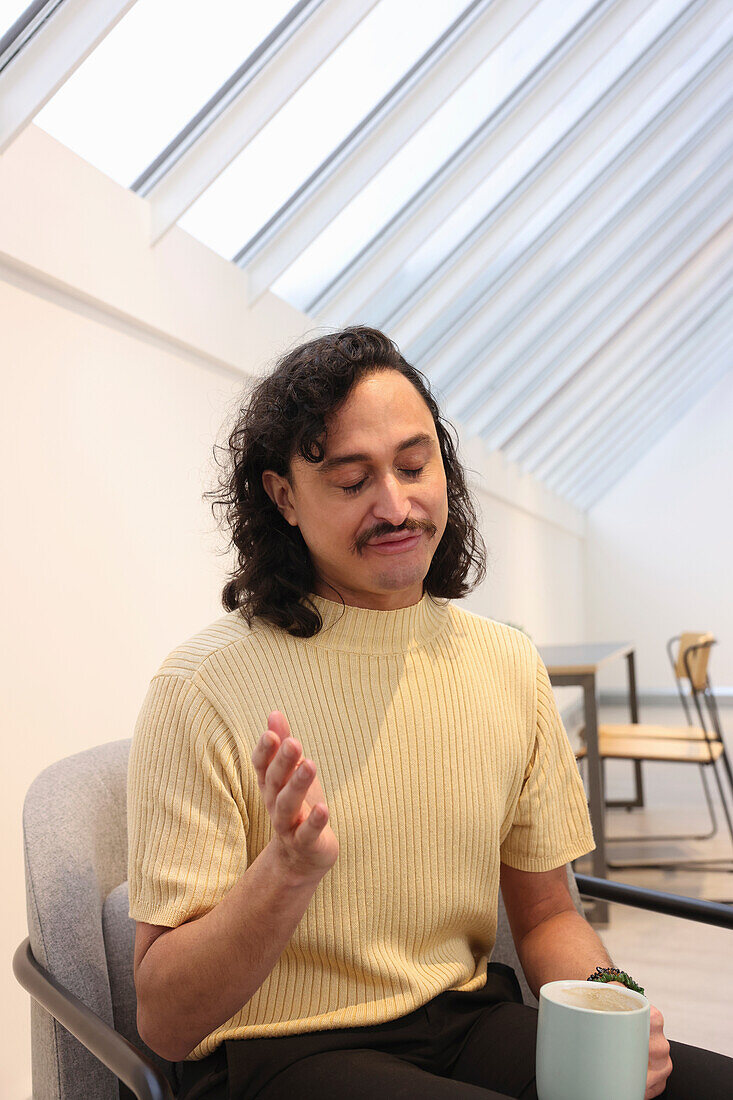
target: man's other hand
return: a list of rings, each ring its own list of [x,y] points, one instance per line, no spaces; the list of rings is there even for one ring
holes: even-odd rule
[[[664,1034],[663,1029],[664,1021],[661,1011],[654,1006],[650,1004],[650,1038],[646,1088],[644,1100],[652,1100],[663,1093],[672,1070],[672,1065],[669,1043]],[[623,983],[611,982],[610,984],[615,984],[626,988]]]

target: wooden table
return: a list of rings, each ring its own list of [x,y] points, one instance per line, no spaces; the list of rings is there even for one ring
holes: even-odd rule
[[[596,845],[595,851],[591,855],[594,875],[605,879],[607,870],[605,835],[605,804],[602,772],[598,746],[598,693],[596,677],[599,669],[613,660],[625,657],[628,665],[630,721],[638,723],[638,706],[633,643],[599,643],[595,644],[538,646],[538,651],[547,669],[551,684],[558,686],[576,685],[582,687],[584,692],[585,738],[587,753],[589,809]],[[608,910],[606,902],[598,901],[594,907],[594,921],[607,924]],[[636,768],[637,801],[623,805],[643,805],[643,789],[641,783],[640,767]]]

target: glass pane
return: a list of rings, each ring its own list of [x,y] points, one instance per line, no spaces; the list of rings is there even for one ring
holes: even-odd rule
[[[691,58],[671,72],[650,95],[639,101],[634,114],[612,132],[599,128],[597,148],[562,186],[551,192],[545,191],[542,196],[545,201],[504,247],[494,253],[493,259],[471,283],[460,301],[476,300],[495,283],[576,199],[580,198],[597,177],[620,157],[624,150],[663,109],[716,52],[718,45],[708,37]],[[705,110],[701,110],[693,128],[678,125],[665,150],[664,158],[634,155],[638,173],[633,180],[615,184],[609,195],[609,206],[604,212],[603,224],[610,220],[618,210],[658,172],[664,161],[675,156],[691,138],[694,131],[698,130],[717,110],[720,104],[712,104]],[[443,336],[448,318],[440,316],[424,330],[416,344],[421,353]],[[582,239],[575,237],[569,245],[562,230],[556,238],[554,246],[564,262],[585,244],[590,231]],[[435,264],[436,256],[430,257],[431,242],[427,242],[419,254]],[[733,17],[720,28],[733,32]],[[414,286],[415,272],[410,270],[409,282]]]
[[[448,255],[450,251],[474,229],[481,215],[485,216],[522,178],[531,168],[592,105],[603,91],[614,82],[634,59],[642,54],[651,42],[685,5],[685,0],[660,0],[605,54],[602,66],[596,66],[574,86],[572,95],[556,106],[454,213],[411,259],[403,273],[403,284],[400,288],[414,287]],[[635,131],[652,118],[651,103],[638,104],[630,123]],[[606,149],[601,146],[596,165],[609,162],[615,151],[611,142]],[[656,110],[662,106],[655,95]],[[569,199],[566,194],[562,199],[564,206]],[[608,135],[599,134],[599,142]],[[547,196],[552,202],[558,197]],[[669,84],[664,91],[669,95]]]
[[[29,6],[28,0],[0,0],[0,38],[4,35],[17,20],[19,17]]]
[[[35,119],[36,124],[124,186],[129,186],[170,142],[290,10],[295,0],[269,0],[265,3],[243,3],[239,0],[209,0],[205,5],[196,0],[139,0],[65,83]]]
[[[273,286],[275,292],[302,310],[340,270],[348,259],[355,255],[370,241],[378,227],[385,225],[403,206],[465,142],[584,14],[591,5],[591,0],[569,0],[559,8],[555,0],[542,0],[500,44],[371,182],[340,214]]]
[[[597,66],[580,79],[569,96],[547,114],[540,124],[506,157],[484,181],[425,242],[390,280],[388,288],[391,295],[399,299],[423,283],[426,278],[455,248],[575,122],[636,56],[640,55],[661,30],[684,6],[685,0],[658,0],[634,25],[630,32],[608,48],[601,66]],[[366,190],[313,244],[272,288],[280,296],[303,309],[359,250],[353,245],[363,246],[387,220],[375,209],[368,215],[361,210],[362,232],[351,208],[366,200]],[[512,40],[531,31],[526,53],[517,64],[525,63],[533,54],[533,34],[540,35],[542,26],[558,25],[558,9],[552,0],[544,0],[520,25],[504,45],[509,51]],[[582,14],[578,5],[573,5],[570,25]],[[541,16],[545,19],[538,25],[533,21]],[[493,63],[498,50],[489,60]]]
[[[422,0],[417,18],[414,0],[381,0],[273,119],[181,219],[179,225],[228,259],[238,252],[458,16],[467,0]]]

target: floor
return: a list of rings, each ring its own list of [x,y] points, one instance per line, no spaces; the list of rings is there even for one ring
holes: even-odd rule
[[[609,925],[597,930],[615,964],[634,976],[664,1016],[666,1037],[733,1056],[733,931],[617,905],[611,905]],[[648,763],[643,765],[646,804],[643,809],[606,811],[607,835],[704,832],[710,828],[699,769],[691,765]],[[609,878],[666,892],[733,903],[733,873],[719,870],[609,869]],[[714,804],[719,824],[717,836],[706,841],[628,843],[609,845],[608,858],[614,860],[651,858],[730,857],[733,868],[733,844],[723,817],[716,788]],[[633,764],[610,760],[606,766],[607,798],[633,797]],[[651,723],[682,724],[677,708],[647,707],[641,719]],[[606,706],[601,709],[601,722],[628,722],[625,709]],[[729,747],[733,747],[733,710],[722,707],[721,720]],[[593,874],[588,860],[578,860],[575,870]]]

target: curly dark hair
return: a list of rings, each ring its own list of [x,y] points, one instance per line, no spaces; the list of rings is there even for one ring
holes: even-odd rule
[[[314,591],[315,573],[308,548],[298,527],[289,525],[263,487],[262,472],[269,468],[292,481],[290,461],[298,453],[314,465],[325,458],[326,421],[345,401],[353,385],[365,375],[392,369],[407,377],[424,399],[433,417],[446,475],[448,511],[447,525],[423,582],[423,591],[434,597],[459,598],[471,591],[486,575],[486,550],[449,427],[454,427],[442,418],[425,375],[407,363],[392,340],[378,330],[361,325],[326,334],[294,348],[279,359],[271,373],[256,383],[246,404],[239,408],[226,448],[213,447],[225,451],[224,472],[216,489],[203,495],[213,499],[212,512],[223,508],[223,523],[231,537],[224,552],[236,547],[237,565],[222,591],[222,604],[227,611],[239,609],[250,625],[256,615],[297,637],[311,637],[323,627],[321,616],[306,595]],[[470,568],[476,570],[473,582],[465,583]]]

